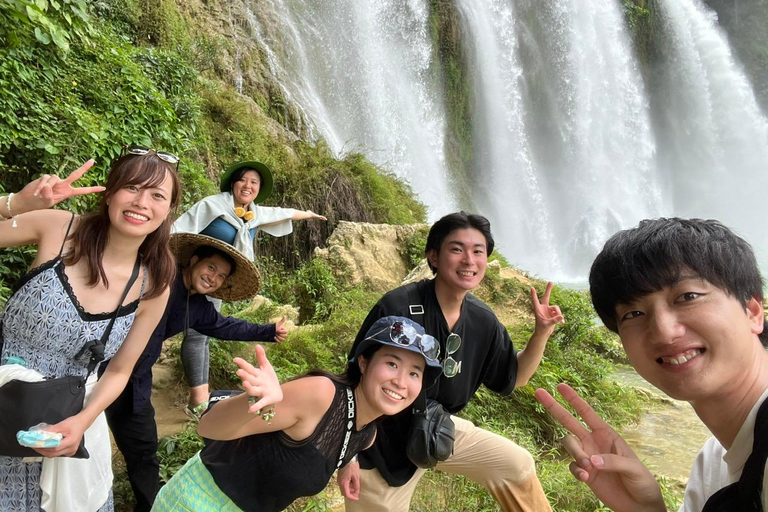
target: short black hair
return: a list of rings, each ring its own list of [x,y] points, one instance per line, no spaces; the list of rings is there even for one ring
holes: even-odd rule
[[[196,257],[201,260],[214,256],[220,256],[232,266],[228,275],[230,276],[235,273],[237,266],[236,260],[230,255],[224,251],[215,247],[208,245],[200,245],[195,250],[191,258]]]
[[[458,229],[474,228],[481,232],[485,238],[487,256],[491,255],[493,251],[495,242],[491,233],[490,223],[487,218],[481,215],[468,213],[461,211],[446,215],[434,223],[430,229],[427,240],[425,250],[427,256],[432,249],[438,253],[446,237],[452,232]],[[430,268],[434,274],[438,271],[427,259]]]
[[[607,241],[593,263],[589,278],[591,298],[595,309],[604,324],[612,331],[618,332],[616,307],[621,304],[629,304],[646,295],[675,284],[687,272],[691,272],[739,300],[745,306],[751,298],[756,297],[763,302],[763,280],[753,250],[747,242],[716,220],[668,218],[641,221],[637,227],[618,232]],[[764,346],[768,346],[768,327],[765,323],[760,339]]]
[[[246,172],[252,171],[256,173],[259,177],[260,183],[263,182],[263,178],[260,172],[254,168],[246,167],[242,167],[233,172],[230,181],[230,192],[233,192],[234,188],[234,184],[238,181],[243,177]]]

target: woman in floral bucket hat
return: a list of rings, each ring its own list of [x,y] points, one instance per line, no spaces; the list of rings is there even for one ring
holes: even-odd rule
[[[293,228],[292,221],[313,219],[326,220],[323,216],[310,211],[259,205],[271,195],[273,187],[272,171],[263,163],[256,161],[242,161],[227,167],[221,178],[221,193],[203,198],[175,221],[173,228],[174,232],[202,234],[218,239],[233,246],[250,260],[255,258],[254,247],[257,231],[263,231],[273,236],[281,237],[290,234]],[[198,373],[186,375],[190,391],[189,410],[205,409],[208,398],[208,337],[190,329],[185,338],[181,353],[185,368],[198,368]],[[221,306],[221,300],[209,298],[218,311]]]
[[[245,392],[215,404],[201,419],[198,430],[207,445],[177,473],[160,492],[152,510],[162,512],[174,510],[272,512],[283,510],[299,497],[315,495],[323,490],[336,469],[350,462],[358,452],[371,445],[376,435],[375,420],[384,415],[394,415],[410,407],[422,388],[430,386],[440,374],[439,345],[433,337],[425,334],[422,327],[409,319],[400,317],[383,317],[374,324],[348,364],[346,373],[339,375],[315,371],[280,385],[262,347],[257,347],[258,369],[240,358],[235,359]]]

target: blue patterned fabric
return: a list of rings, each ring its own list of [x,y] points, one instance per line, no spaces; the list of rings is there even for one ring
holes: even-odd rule
[[[18,288],[8,301],[2,316],[2,330],[3,342],[0,362],[5,363],[10,356],[22,358],[28,368],[34,369],[50,379],[69,375],[86,376],[89,352],[78,359],[74,357],[89,340],[100,339],[114,311],[97,314],[85,312],[72,291],[60,259],[56,258],[31,271],[21,280]],[[39,484],[42,463],[24,463],[21,458],[0,456],[0,512],[27,512],[40,510],[41,492]],[[114,356],[132,326],[139,300],[122,307],[114,324],[105,348],[105,360]],[[113,511],[111,492],[109,500],[99,511]],[[145,291],[143,281],[141,295]]]

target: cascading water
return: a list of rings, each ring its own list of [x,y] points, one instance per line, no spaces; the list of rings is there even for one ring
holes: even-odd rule
[[[432,219],[457,208],[446,169],[444,153],[445,117],[440,86],[432,68],[434,61],[429,31],[427,2],[423,0],[398,1],[390,0],[348,0],[333,2],[285,0],[270,0],[272,10],[282,28],[280,35],[282,41],[263,39],[262,43],[281,59],[282,76],[278,75],[283,85],[313,119],[319,131],[334,152],[361,151],[373,161],[393,171],[411,184],[414,190],[430,208]]]
[[[756,246],[764,268],[768,253],[764,229],[765,193],[768,182],[768,123],[758,107],[753,91],[741,68],[734,62],[725,34],[718,26],[716,16],[699,0],[662,0],[659,4],[664,25],[663,40],[664,57],[657,67],[658,82],[652,95],[658,120],[659,166],[671,184],[674,212],[679,216],[715,218],[736,229]]]
[[[515,262],[524,266],[532,262],[521,259],[527,253],[525,247],[540,248],[538,266],[558,267],[559,257],[554,241],[545,197],[532,162],[525,123],[521,86],[523,70],[519,62],[512,3],[501,0],[456,0],[466,34],[465,44],[470,58],[475,94],[475,119],[473,131],[476,176],[472,180],[472,195],[495,227],[496,235],[505,254],[515,256]]]
[[[504,251],[516,264],[557,279],[579,279],[607,237],[621,227],[627,227],[646,217],[660,214],[661,199],[653,169],[654,148],[648,106],[641,77],[634,61],[618,4],[601,0],[542,0],[517,2],[516,16],[509,1],[497,0],[456,0],[472,51],[476,102],[475,136],[478,174],[482,174],[483,187],[476,187],[477,197],[490,199],[477,204],[494,204],[489,212]]]
[[[430,30],[427,0],[341,0],[337,2],[268,0],[269,9],[259,8],[253,36],[265,47],[271,72],[278,78],[289,100],[297,103],[334,152],[359,151],[409,181],[430,210],[430,219],[464,206],[490,216],[502,252],[517,265],[550,279],[583,281],[592,258],[612,232],[636,224],[640,219],[662,215],[718,217],[759,244],[760,196],[766,185],[761,173],[768,158],[768,128],[713,16],[699,0],[659,0],[664,35],[657,45],[661,55],[651,71],[647,89],[634,58],[619,0],[454,0],[471,82],[473,161],[467,163],[472,175],[456,178],[450,176],[446,159],[446,113]]]

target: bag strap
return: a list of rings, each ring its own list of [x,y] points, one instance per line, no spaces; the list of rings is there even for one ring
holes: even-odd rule
[[[408,318],[424,327],[424,317],[425,313],[422,294],[418,293],[418,283],[411,285],[406,285],[405,288],[408,298],[409,305],[407,314]],[[412,410],[413,415],[426,415],[426,389],[423,388],[413,403]],[[438,385],[439,380],[438,378],[432,386]],[[414,318],[415,315],[419,318]]]
[[[719,490],[710,497],[703,507],[702,512],[714,512],[735,510],[734,506],[740,506],[739,510],[746,512],[763,512],[761,497],[765,464],[768,459],[768,400],[765,400],[758,410],[754,427],[753,450],[746,461],[739,480]]]
[[[351,437],[352,431],[356,424],[356,404],[354,392],[348,385],[345,389],[346,394],[347,416],[346,430],[342,445],[339,454],[336,468],[338,469],[342,466],[344,458],[347,452],[349,443]]]
[[[116,319],[129,291],[137,279],[141,263],[141,254],[138,253],[133,269],[132,273],[127,283],[117,308],[111,318],[101,338],[97,340],[91,340],[86,343],[75,356],[76,359],[82,357],[89,350],[91,354],[88,365],[88,372],[86,378],[94,372],[98,363],[104,360],[104,355],[105,347]]]

